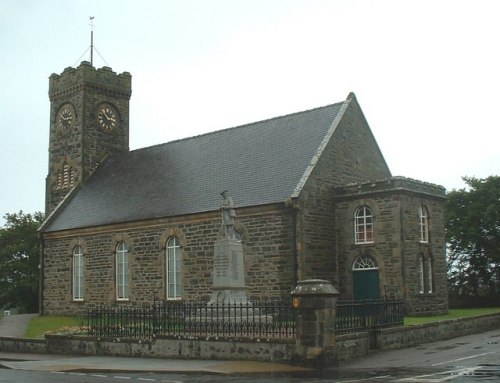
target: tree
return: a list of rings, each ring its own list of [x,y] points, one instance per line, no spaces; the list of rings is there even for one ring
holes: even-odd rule
[[[474,295],[483,294],[500,293],[500,176],[491,176],[485,179],[464,178],[470,189],[453,190],[448,195],[446,210],[446,232],[448,247],[448,273],[451,292]]]
[[[3,217],[6,221],[4,226],[0,228],[0,307],[17,307],[21,310],[28,312],[38,312],[39,268],[39,242],[37,230],[44,218],[43,214],[39,212],[32,214],[24,214],[21,210],[19,213],[11,214],[7,214]]]

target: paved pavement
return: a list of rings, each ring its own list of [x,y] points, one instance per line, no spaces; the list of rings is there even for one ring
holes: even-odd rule
[[[61,372],[93,372],[97,371],[104,372],[122,371],[127,372],[210,373],[227,374],[274,373],[295,373],[311,371],[305,368],[278,363],[246,361],[191,360],[140,358],[127,357],[83,356],[47,354],[8,353],[0,352],[0,368],[5,368],[23,370]],[[0,321],[0,337],[24,337],[29,321],[39,314],[24,314],[3,317]]]
[[[16,315],[4,316],[0,321],[0,336],[7,337],[11,337],[22,338],[24,337],[29,323],[32,318],[38,316],[38,314],[20,314]]]
[[[192,360],[162,359],[123,357],[113,357],[97,356],[99,357],[57,355],[51,354],[28,354],[0,353],[0,367],[21,370],[63,372],[120,372],[191,373],[236,374],[263,373],[303,373],[311,370],[296,366],[285,364],[265,362],[243,361]]]

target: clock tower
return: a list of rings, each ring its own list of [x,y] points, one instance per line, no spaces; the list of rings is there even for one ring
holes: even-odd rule
[[[118,75],[108,67],[96,69],[89,62],[83,61],[78,68],[66,68],[62,74],[52,74],[49,79],[50,117],[49,162],[48,175],[46,179],[46,215],[50,214],[72,189],[86,180],[93,172],[109,155],[129,151],[129,102],[131,94],[131,75],[127,72]]]

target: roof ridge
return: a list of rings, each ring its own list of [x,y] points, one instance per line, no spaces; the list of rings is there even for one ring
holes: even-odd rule
[[[216,134],[227,131],[239,129],[258,124],[275,120],[282,118],[298,115],[311,112],[318,110],[323,109],[337,105],[343,104],[346,100],[322,106],[282,115],[277,116],[256,121],[244,124],[203,133],[196,135],[173,140],[153,145],[135,149],[129,152],[135,152],[139,151],[163,146],[193,139]]]

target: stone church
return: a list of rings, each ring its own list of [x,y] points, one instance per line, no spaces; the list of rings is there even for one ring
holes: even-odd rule
[[[250,299],[287,296],[299,280],[318,278],[330,280],[340,292],[340,299],[404,298],[409,315],[447,312],[444,222],[445,189],[440,186],[407,178],[392,176],[354,94],[349,94],[346,100],[317,108],[141,149],[129,151],[129,102],[131,95],[131,75],[126,72],[117,74],[107,67],[98,69],[83,61],[80,66],[49,77],[50,116],[49,167],[46,182],[46,219],[41,228],[41,312],[48,315],[77,314],[97,305],[146,305],[155,300],[207,300],[211,293],[214,243],[221,236],[220,193],[227,189],[235,205],[235,234],[243,247],[246,284]]]

